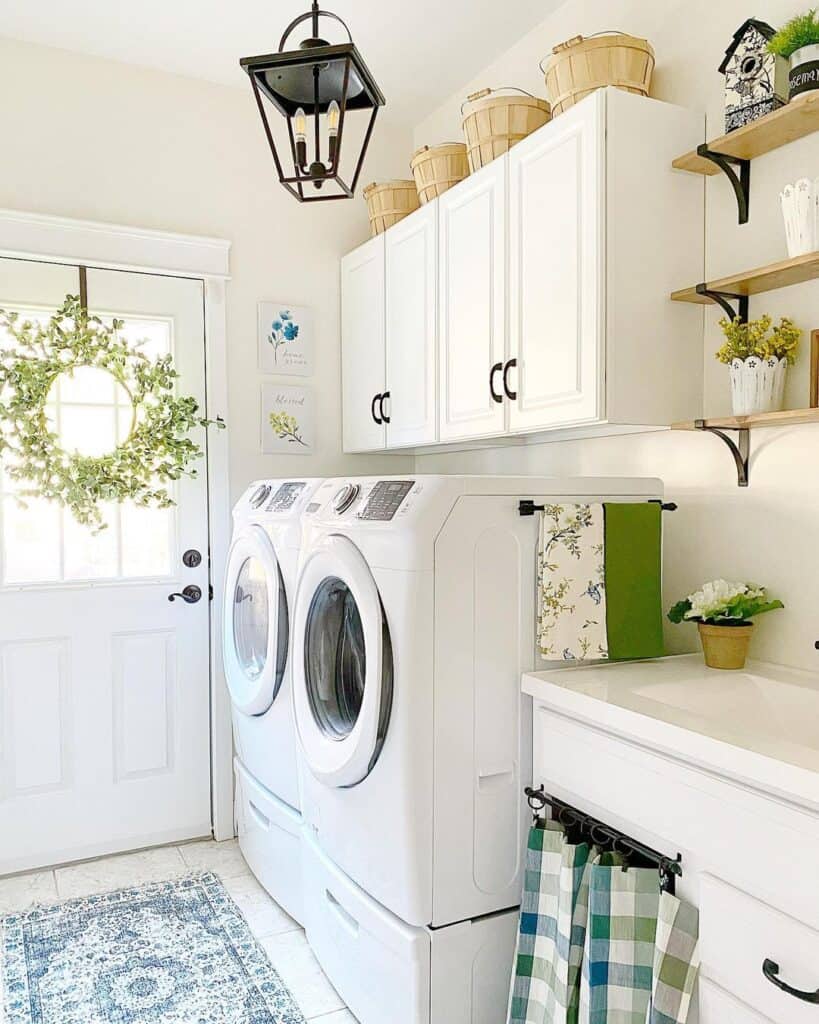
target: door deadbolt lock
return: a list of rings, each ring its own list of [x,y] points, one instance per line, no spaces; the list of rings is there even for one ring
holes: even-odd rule
[[[202,555],[197,549],[187,549],[182,556],[182,561],[185,566],[189,568],[194,568],[199,566],[202,561]]]

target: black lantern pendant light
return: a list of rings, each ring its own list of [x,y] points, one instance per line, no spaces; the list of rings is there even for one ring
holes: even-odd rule
[[[282,36],[277,53],[241,59],[240,64],[249,76],[280,181],[290,193],[303,202],[353,197],[379,108],[385,99],[355,46],[346,24],[336,14],[320,10],[317,0],[313,0],[311,11],[293,20]],[[349,184],[340,176],[339,169],[345,120],[350,111],[371,111],[362,146]],[[293,173],[286,173],[274,140],[263,96],[286,118],[293,169]],[[334,19],[342,25],[347,34],[348,42],[332,45],[319,37],[319,17]],[[287,40],[298,25],[310,20],[312,36],[302,41],[297,50],[284,50]]]

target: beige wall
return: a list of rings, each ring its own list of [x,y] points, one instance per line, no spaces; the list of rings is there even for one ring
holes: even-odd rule
[[[819,628],[819,426],[754,432],[750,489],[737,489],[730,455],[715,438],[666,432],[630,437],[533,445],[523,448],[419,457],[416,468],[421,472],[562,473],[659,476],[665,480],[668,496],[679,502],[681,510],[667,517],[665,584],[668,603],[707,579],[720,575],[764,582],[785,601],[788,610],[761,618],[754,649],[757,656],[804,668],[819,669],[819,653],[813,649]],[[415,145],[459,138],[461,98],[483,86],[518,85],[544,96],[545,90],[537,64],[555,44],[576,34],[615,28],[650,38],[657,55],[654,96],[707,112],[709,136],[722,132],[722,78],[716,70],[733,32],[750,13],[777,25],[799,9],[790,1],[769,0],[751,11],[741,0],[661,2],[646,0],[571,0],[449,99],[415,129]],[[750,224],[739,227],[731,188],[722,177],[708,180],[706,205],[706,274],[712,277],[786,257],[777,192],[787,181],[819,173],[819,135],[760,159],[753,163]],[[706,411],[713,415],[731,411],[725,369],[712,358],[719,341],[718,314],[710,308],[705,315],[705,333],[690,338],[691,359],[706,359]],[[751,314],[792,315],[806,331],[819,326],[819,283],[804,285],[752,299]],[[789,405],[808,405],[808,337],[798,363],[791,374]],[[667,628],[668,645],[678,650],[694,643],[693,626]],[[674,245],[674,211],[669,209],[667,222],[657,226]]]
[[[366,207],[362,199],[302,207],[279,186],[250,89],[230,88],[63,51],[0,39],[0,207],[185,233],[218,236],[232,240],[232,279],[228,287],[231,490],[234,497],[256,476],[362,474],[374,469],[405,471],[411,461],[341,454],[339,370],[339,257],[367,237]],[[260,381],[256,363],[256,303],[263,298],[312,305],[316,311],[315,375],[305,383],[315,392],[317,448],[314,456],[263,456],[260,452]],[[391,128],[387,117],[377,128],[362,179],[396,176],[402,162],[391,155],[410,150],[410,131]]]

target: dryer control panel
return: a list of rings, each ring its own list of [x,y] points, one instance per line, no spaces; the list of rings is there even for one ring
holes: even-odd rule
[[[388,521],[392,520],[406,497],[413,487],[414,480],[380,480],[374,484],[363,508],[358,514],[358,518],[362,520],[379,521]]]
[[[275,492],[266,506],[266,511],[274,511],[278,512],[290,510],[293,506],[306,486],[306,483],[302,481],[289,481],[282,484]]]

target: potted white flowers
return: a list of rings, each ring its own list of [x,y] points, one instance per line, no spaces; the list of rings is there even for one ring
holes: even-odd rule
[[[684,600],[674,605],[668,613],[669,620],[675,623],[686,621],[697,621],[706,663],[711,668],[736,670],[744,667],[753,627],[752,618],[759,614],[784,607],[781,601],[769,599],[765,588],[747,583],[735,583],[719,579],[708,583]]]
[[[730,368],[733,413],[738,416],[782,410],[784,402],[784,392],[787,367],[793,365],[802,331],[788,317],[782,317],[778,325],[771,327],[772,321],[768,314],[756,320],[744,321],[737,317],[732,321],[722,317],[719,323],[726,340],[715,357]]]

